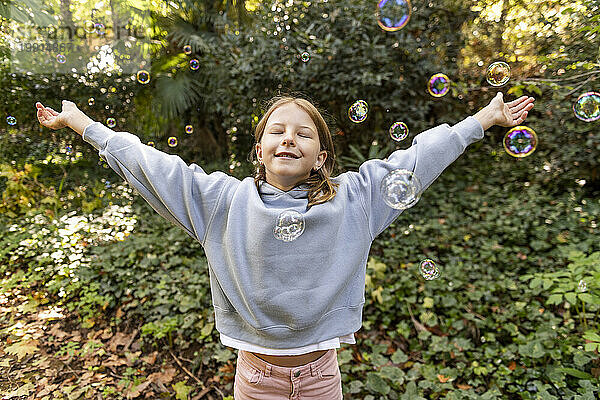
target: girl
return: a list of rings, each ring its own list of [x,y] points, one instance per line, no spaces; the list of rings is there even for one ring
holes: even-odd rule
[[[235,400],[304,399],[340,400],[343,396],[336,350],[343,343],[355,344],[354,333],[362,326],[366,265],[371,242],[403,212],[387,207],[379,191],[380,182],[387,173],[395,169],[408,169],[417,176],[425,189],[472,143],[482,138],[486,129],[495,124],[510,127],[523,123],[535,99],[525,96],[505,104],[501,92],[485,108],[455,125],[443,124],[416,135],[409,149],[395,151],[385,160],[374,159],[364,162],[357,171],[331,177],[335,160],[332,137],[320,113],[308,100],[290,97],[276,98],[256,127],[254,148],[259,167],[256,176],[239,180],[220,171],[207,174],[196,164],[187,165],[180,157],[163,153],[140,142],[138,136],[125,132],[116,132],[89,118],[71,102],[63,100],[61,114],[36,102],[38,121],[51,130],[69,126],[95,148],[111,168],[137,190],[159,214],[176,224],[203,245],[208,262],[216,326],[223,344],[238,349],[234,394]],[[282,236],[276,225],[287,222],[281,215],[285,210],[295,217],[295,237]]]

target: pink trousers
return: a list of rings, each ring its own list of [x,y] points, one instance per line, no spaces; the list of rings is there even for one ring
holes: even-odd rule
[[[294,367],[283,367],[268,363],[250,352],[239,350],[234,384],[234,400],[282,400],[286,399],[293,400],[315,399],[326,400],[343,400],[341,376],[338,364],[336,349],[331,349],[318,359],[305,365]]]

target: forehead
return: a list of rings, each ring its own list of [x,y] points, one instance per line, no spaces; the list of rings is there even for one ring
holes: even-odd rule
[[[306,111],[294,103],[287,103],[274,110],[267,120],[266,127],[269,127],[270,125],[279,124],[295,126],[306,126],[312,129],[316,132],[317,130],[315,123]]]

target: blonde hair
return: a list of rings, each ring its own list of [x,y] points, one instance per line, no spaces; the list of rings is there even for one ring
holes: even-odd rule
[[[288,96],[276,96],[269,102],[268,109],[258,123],[255,130],[255,141],[251,155],[251,160],[254,161],[256,154],[256,144],[260,142],[264,133],[267,121],[271,114],[279,107],[289,103],[293,103],[305,111],[311,117],[317,128],[320,145],[320,151],[324,150],[328,153],[324,164],[317,170],[311,169],[310,176],[306,179],[296,184],[308,184],[308,207],[326,202],[334,198],[336,194],[336,188],[340,185],[331,181],[331,177],[335,164],[335,157],[333,141],[330,131],[323,117],[316,107],[309,101],[303,98]],[[260,180],[266,180],[266,173],[264,164],[260,163],[255,174],[254,180],[258,191]]]

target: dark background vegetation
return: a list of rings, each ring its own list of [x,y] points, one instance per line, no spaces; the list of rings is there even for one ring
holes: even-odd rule
[[[237,354],[220,344],[214,325],[205,255],[200,245],[160,217],[112,171],[100,161],[96,151],[70,130],[49,131],[36,122],[34,104],[37,100],[58,110],[62,99],[70,99],[95,120],[103,122],[110,116],[117,118],[117,130],[131,132],[165,152],[202,166],[206,172],[222,170],[241,179],[254,173],[249,159],[254,127],[271,96],[284,93],[306,94],[323,109],[335,139],[338,173],[356,169],[366,159],[383,158],[398,148],[408,148],[415,134],[442,123],[454,124],[478,111],[500,90],[507,102],[523,94],[537,98],[525,124],[536,131],[540,144],[531,156],[516,160],[505,153],[501,143],[507,128],[493,127],[441,175],[420,200],[374,241],[368,266],[364,323],[355,346],[343,345],[338,355],[347,399],[457,398],[597,399],[600,374],[598,308],[600,301],[600,199],[600,132],[597,121],[586,123],[573,116],[572,105],[581,93],[600,89],[599,4],[594,1],[414,1],[410,21],[400,32],[385,32],[376,25],[375,1],[355,0],[326,1],[250,2],[227,0],[164,3],[152,8],[150,84],[141,86],[127,74],[38,74],[15,73],[10,66],[10,50],[5,40],[0,48],[0,115],[17,117],[16,126],[0,125],[0,290],[29,291],[31,299],[71,310],[82,330],[102,325],[140,327],[146,351],[168,348],[190,357],[189,370],[202,378],[217,376],[223,396],[232,395],[232,369]],[[498,59],[510,63],[512,74],[509,84],[495,89],[484,80],[487,66]],[[430,76],[441,71],[453,80],[450,94],[432,99],[425,87]],[[442,278],[427,282],[418,276],[418,262],[426,256],[439,262]],[[369,102],[369,117],[356,125],[347,118],[347,109],[357,98]],[[410,127],[410,137],[399,144],[389,139],[388,127],[399,119]],[[32,1],[11,3],[43,17],[45,8]],[[93,222],[112,229],[107,240],[89,228]],[[69,1],[62,1],[62,8],[45,10],[68,20]],[[144,372],[131,372],[129,388],[143,382]],[[6,2],[0,4],[4,32],[10,17]],[[80,226],[64,231],[76,216],[87,216]],[[8,313],[0,316],[0,328],[14,323]],[[112,206],[126,214],[102,218]],[[187,67],[192,57],[201,61],[196,72]],[[179,138],[177,148],[166,145],[170,135]],[[17,338],[5,329],[0,334],[14,342]],[[64,245],[65,236],[76,239],[77,245]],[[194,125],[193,135],[183,133],[186,124]],[[298,57],[305,50],[311,55],[307,63]],[[182,53],[184,44],[192,46],[192,55]],[[586,281],[587,291],[578,290],[579,281]],[[73,154],[65,154],[65,145],[73,145]],[[54,254],[62,240],[63,254]],[[136,220],[128,229],[126,217]]]

